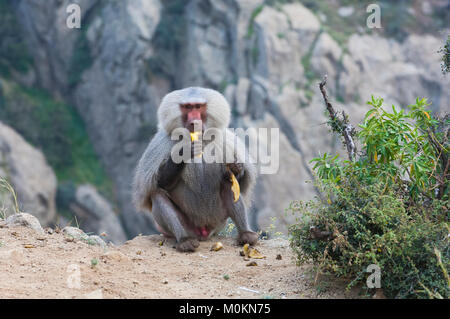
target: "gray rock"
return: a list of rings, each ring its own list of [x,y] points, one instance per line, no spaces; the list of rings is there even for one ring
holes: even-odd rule
[[[22,226],[30,228],[41,234],[45,233],[38,219],[34,216],[30,214],[26,213],[18,213],[12,215],[7,218],[6,217],[5,224],[8,226]]]
[[[67,237],[79,240],[79,239],[86,238],[87,236],[80,228],[69,226],[67,226],[62,229],[62,233]]]
[[[47,163],[42,153],[26,142],[16,131],[0,122],[0,176],[6,178],[14,189],[16,194],[20,210],[31,212],[40,222],[44,226],[49,226],[54,219],[56,213],[55,204],[56,187],[57,181],[54,173]],[[7,214],[11,214],[15,211],[12,196],[9,191],[1,188],[0,195],[7,209]]]
[[[248,78],[240,78],[237,85],[236,92],[236,109],[238,113],[238,114],[243,115],[245,114],[247,109],[248,101],[249,90],[251,82]]]
[[[105,242],[100,236],[96,235],[91,235],[90,237],[89,235],[87,242],[92,245],[96,245],[101,247],[104,248],[107,246]]]
[[[336,84],[338,75],[341,71],[339,63],[342,55],[342,50],[337,43],[329,34],[324,32],[319,37],[312,51],[311,60],[311,66],[313,71],[317,74],[322,76],[326,74],[328,75],[328,80]],[[329,86],[327,90],[329,94],[335,94],[335,87]]]
[[[103,239],[96,235],[88,235],[83,231],[80,229],[76,227],[67,226],[62,229],[62,233],[70,240],[81,241],[86,243],[90,245],[95,245],[103,247],[103,248],[106,247],[106,243],[103,240]]]
[[[68,0],[33,2],[20,0],[14,2],[14,7],[17,13],[18,20],[22,25],[26,34],[25,39],[28,45],[32,49],[36,75],[36,84],[50,91],[56,96],[63,96],[67,88],[68,82],[67,73],[70,67],[74,45],[79,35],[78,29],[70,29],[66,27],[66,20],[68,16],[65,8],[74,1]],[[91,10],[98,6],[101,1],[95,0],[78,0],[76,4],[79,4],[82,11],[82,27],[85,26],[85,18]]]
[[[350,17],[354,12],[355,11],[353,6],[343,6],[338,9],[338,14],[342,17]]]
[[[107,200],[97,192],[94,186],[90,185],[82,185],[77,188],[75,196],[75,201],[70,204],[70,208],[76,216],[81,228],[88,233],[100,234],[104,233],[106,234],[105,238],[117,244],[122,243],[127,239],[120,221],[118,217]]]

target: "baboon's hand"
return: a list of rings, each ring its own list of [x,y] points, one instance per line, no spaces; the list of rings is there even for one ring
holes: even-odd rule
[[[244,167],[243,163],[231,163],[229,164],[228,165],[229,170],[230,169],[237,179],[240,179],[244,174]]]
[[[194,252],[195,250],[199,245],[199,241],[196,239],[189,238],[181,241],[176,244],[176,249],[181,252]]]
[[[247,244],[252,245],[256,244],[258,240],[258,234],[254,232],[250,231],[247,231],[240,233],[238,237],[238,243],[241,245]]]

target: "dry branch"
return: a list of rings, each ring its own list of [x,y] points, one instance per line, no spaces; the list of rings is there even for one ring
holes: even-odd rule
[[[339,118],[338,113],[334,109],[332,105],[329,101],[325,88],[327,77],[325,74],[323,81],[319,83],[319,87],[325,102],[327,111],[328,111],[330,119],[330,124],[333,131],[343,136],[344,140],[343,142],[347,149],[348,156],[350,161],[354,161],[356,153],[357,149],[353,137],[356,132],[355,129],[349,122],[348,116],[342,110],[342,118]]]

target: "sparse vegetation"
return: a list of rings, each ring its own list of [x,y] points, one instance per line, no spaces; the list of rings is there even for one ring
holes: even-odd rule
[[[83,183],[90,183],[98,187],[100,191],[108,197],[112,199],[112,188],[111,183],[101,166],[91,144],[82,120],[78,113],[69,105],[56,101],[44,90],[27,88],[6,81],[2,81],[4,89],[4,102],[0,104],[0,121],[11,126],[21,134],[28,142],[42,150],[47,160],[54,170],[60,183],[71,181],[77,185]]]
[[[282,232],[276,231],[276,227],[275,224],[277,220],[277,217],[270,217],[271,222],[265,230],[260,230],[258,233],[259,237],[264,240],[266,240],[276,238],[283,237],[284,234]]]
[[[235,236],[237,232],[236,227],[234,223],[231,219],[232,218],[228,218],[226,224],[226,225],[219,233],[220,236],[224,236],[229,237]]]
[[[259,6],[252,12],[248,27],[246,36],[247,38],[251,38],[253,36],[254,32],[254,22],[256,18],[262,11],[264,7],[264,4],[263,4]]]
[[[0,176],[0,188],[3,188],[6,192],[6,196],[11,196],[13,201],[13,208],[15,213],[20,213],[20,211],[16,193],[14,189],[11,185],[7,180],[6,178]],[[0,218],[4,219],[6,217],[7,211],[7,207],[3,206],[0,210]],[[4,193],[0,191],[0,199],[2,199],[2,203],[3,202],[5,201],[1,198],[5,195]]]
[[[450,72],[450,34],[447,38],[446,44],[444,46],[439,52],[442,53],[442,62],[441,66],[442,70],[442,73],[445,74]]]
[[[91,261],[91,267],[94,267],[98,265],[98,259],[96,258],[92,258]]]

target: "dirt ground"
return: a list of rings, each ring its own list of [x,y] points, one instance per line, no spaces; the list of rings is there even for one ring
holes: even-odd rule
[[[232,238],[216,237],[209,241],[202,242],[195,253],[179,253],[174,248],[174,242],[157,235],[147,236],[139,236],[119,246],[109,245],[105,248],[90,245],[82,241],[70,241],[61,233],[53,232],[42,235],[29,228],[22,227],[0,228],[0,298],[358,298],[357,291],[346,291],[344,284],[338,282],[313,284],[313,274],[310,266],[297,267],[287,241],[282,239],[275,239],[259,242],[255,247],[267,258],[247,261],[238,253],[243,248],[237,246]],[[222,242],[225,247],[217,252],[209,250],[216,240]],[[257,266],[246,266],[251,261],[256,261]],[[281,255],[281,259],[277,259],[277,255]]]

